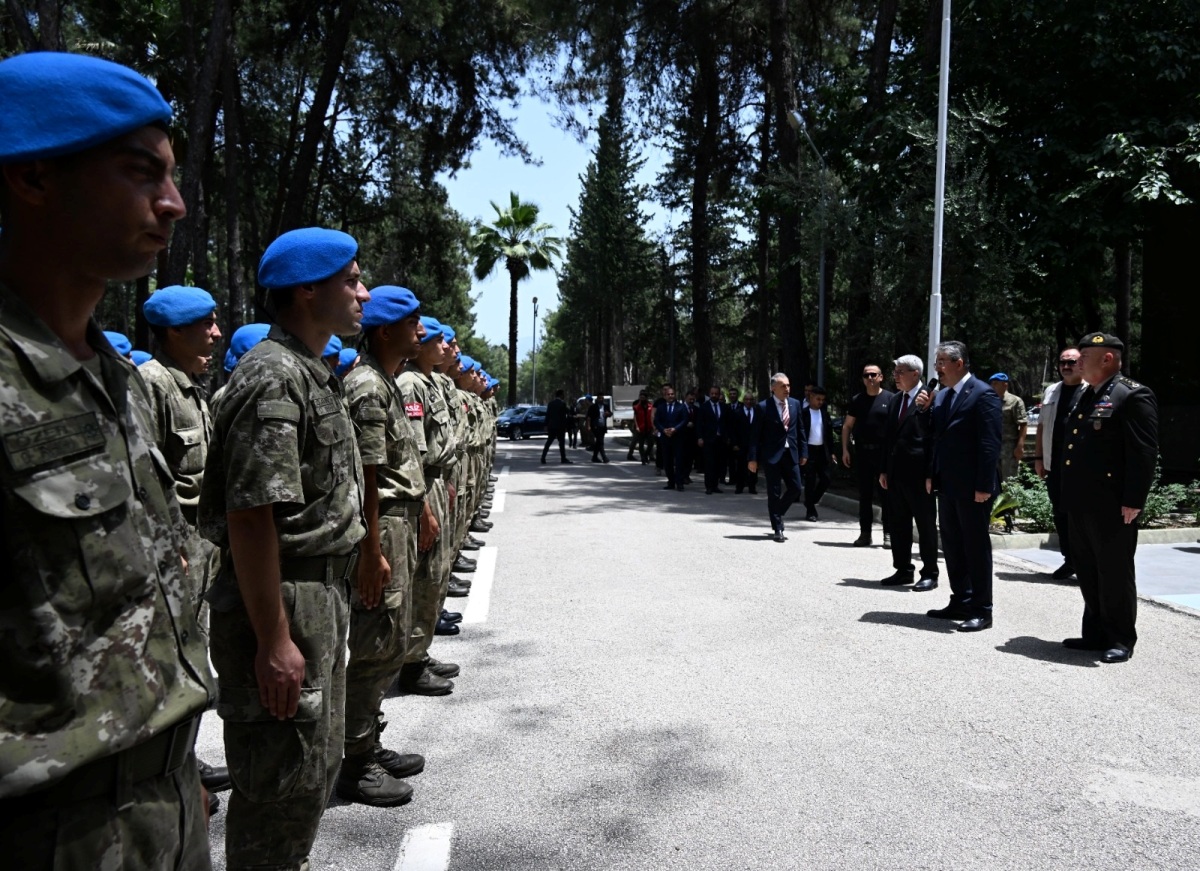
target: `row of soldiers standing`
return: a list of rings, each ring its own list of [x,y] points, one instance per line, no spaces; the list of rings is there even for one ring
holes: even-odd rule
[[[232,792],[226,834],[227,867],[304,868],[330,793],[381,806],[403,804],[413,793],[401,778],[423,769],[423,758],[383,748],[382,698],[396,678],[408,692],[446,693],[457,667],[428,657],[455,555],[473,529],[483,532],[493,454],[496,383],[454,347],[454,330],[422,315],[417,297],[399,286],[368,290],[361,284],[356,240],[318,227],[286,233],[270,245],[258,267],[275,324],[243,353],[209,412],[196,381],[218,335],[213,297],[199,288],[163,288],[145,306],[160,352],[136,374],[91,319],[107,283],[146,275],[186,208],[174,183],[168,106],[151,83],[124,67],[94,58],[46,52],[0,62],[0,216],[0,431],[5,591],[0,605],[0,802],[6,820],[0,847],[15,867],[210,868],[202,787],[193,748],[200,715],[214,704],[223,721]],[[364,334],[361,363],[341,382],[320,356],[331,336]],[[210,608],[211,646],[202,627],[201,594]]]

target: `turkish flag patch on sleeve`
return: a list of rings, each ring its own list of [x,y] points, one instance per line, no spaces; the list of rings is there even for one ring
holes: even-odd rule
[[[411,402],[405,404],[405,410],[406,414],[409,419],[419,419],[423,418],[423,405],[419,402]]]

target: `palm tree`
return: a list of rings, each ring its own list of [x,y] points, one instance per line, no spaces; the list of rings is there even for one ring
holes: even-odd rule
[[[535,270],[554,269],[553,261],[561,257],[562,239],[547,235],[552,225],[538,222],[539,209],[536,205],[520,201],[517,193],[511,191],[509,207],[503,209],[493,201],[491,205],[497,214],[493,224],[479,224],[469,243],[470,253],[474,260],[474,274],[477,280],[483,280],[491,275],[501,260],[510,277],[510,315],[508,353],[508,405],[516,405],[517,368],[518,282]]]

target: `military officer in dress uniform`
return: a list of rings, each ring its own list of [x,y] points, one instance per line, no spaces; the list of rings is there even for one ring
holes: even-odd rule
[[[406,360],[416,356],[424,330],[420,322],[419,301],[409,289],[393,286],[376,287],[362,310],[367,349],[360,354],[362,362],[345,377],[345,388],[363,462],[364,505],[367,533],[361,545],[355,583],[352,588],[346,706],[345,753],[335,793],[344,800],[376,806],[396,806],[411,800],[413,788],[399,779],[420,773],[426,761],[419,754],[402,754],[383,748],[379,737],[384,725],[381,707],[385,692],[401,670],[408,642],[412,583],[418,560],[418,529],[423,525],[429,546],[432,513],[426,503],[420,450],[394,377]]]
[[[226,755],[233,783],[226,833],[227,868],[298,869],[305,864],[333,786],[343,750],[348,622],[348,582],[355,577],[357,546],[365,534],[361,461],[341,383],[319,356],[333,334],[356,334],[369,293],[360,281],[356,240],[344,233],[316,227],[286,232],[269,245],[259,264],[258,277],[277,325],[242,357],[217,408],[200,503],[200,532],[223,550],[222,570],[209,592],[212,659],[218,673]]]
[[[1082,373],[1087,385],[1079,391],[1065,422],[1061,486],[1071,532],[1071,561],[1076,570],[1085,604],[1081,637],[1064,640],[1067,648],[1100,652],[1103,663],[1125,662],[1131,657],[1137,638],[1135,627],[1137,600],[1134,559],[1138,534],[1137,520],[1151,487],[1158,448],[1158,419],[1156,398],[1149,388],[1121,374],[1123,343],[1117,336],[1096,332],[1083,337],[1079,344]]]
[[[91,319],[109,281],[130,281],[148,274],[186,209],[172,178],[175,162],[166,130],[172,110],[149,81],[124,66],[80,55],[39,51],[0,61],[0,471],[0,578],[0,853],[7,868],[210,869],[203,796],[193,750],[199,715],[217,695],[182,568],[186,533],[170,473],[154,443],[153,412],[144,384]]]

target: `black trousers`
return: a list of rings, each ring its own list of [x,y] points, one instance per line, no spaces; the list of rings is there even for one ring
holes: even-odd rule
[[[897,571],[913,573],[915,568],[912,562],[913,524],[917,525],[921,562],[921,577],[937,579],[939,575],[938,560],[938,543],[936,523],[936,499],[926,492],[924,475],[919,473],[911,476],[895,473],[889,476],[886,496],[890,510],[889,517],[893,566]]]
[[[803,468],[803,476],[805,491],[805,498],[804,502],[807,510],[814,511],[818,503],[829,487],[831,480],[831,472],[829,462],[823,448],[810,446],[808,459]]]
[[[1076,571],[1085,606],[1082,624],[1082,638],[1099,646],[1117,645],[1132,650],[1137,640],[1136,629],[1137,597],[1134,561],[1138,536],[1138,523],[1124,524],[1119,506],[1115,502],[1084,511],[1070,510],[1068,522],[1071,528],[1072,563]]]
[[[703,446],[703,468],[706,491],[716,491],[721,483],[724,464],[722,446],[719,439],[706,439]]]
[[[632,434],[629,452],[626,459],[633,459],[635,448],[638,452],[643,464],[647,464],[650,458],[654,456],[654,432],[637,432],[635,429]]]
[[[1062,489],[1061,480],[1057,472],[1052,469],[1048,472],[1045,480],[1047,491],[1053,510],[1053,519],[1059,542],[1059,548],[1066,565],[1073,566],[1073,559],[1071,553],[1070,531],[1068,515],[1062,496]]]
[[[607,430],[604,428],[594,428],[592,431],[593,440],[592,449],[592,457],[593,461],[599,461],[608,462],[604,447],[604,441]]]
[[[783,519],[790,506],[801,499],[803,488],[799,466],[793,461],[789,452],[785,452],[783,459],[777,463],[766,463],[765,474],[768,491],[768,510],[773,530],[783,530]]]
[[[868,446],[856,447],[853,459],[853,467],[856,471],[858,488],[860,532],[865,537],[871,537],[873,522],[873,504],[880,504],[882,511],[882,526],[885,533],[889,533],[889,509],[878,482],[879,476],[882,470],[883,454],[881,448]]]
[[[548,431],[546,440],[541,457],[542,462],[545,462],[547,454],[553,443],[557,440],[559,447],[561,461],[565,462],[567,458],[566,455],[564,439],[565,432],[561,430]]]
[[[971,498],[954,498],[941,494],[938,498],[938,509],[945,563],[951,589],[951,606],[965,608],[974,616],[990,617],[992,613],[993,560],[989,529],[990,515],[994,497],[980,504]]]
[[[686,464],[688,460],[684,446],[682,433],[672,436],[663,435],[660,439],[659,446],[660,459],[667,478],[668,485],[675,486],[682,486],[688,476]]]

